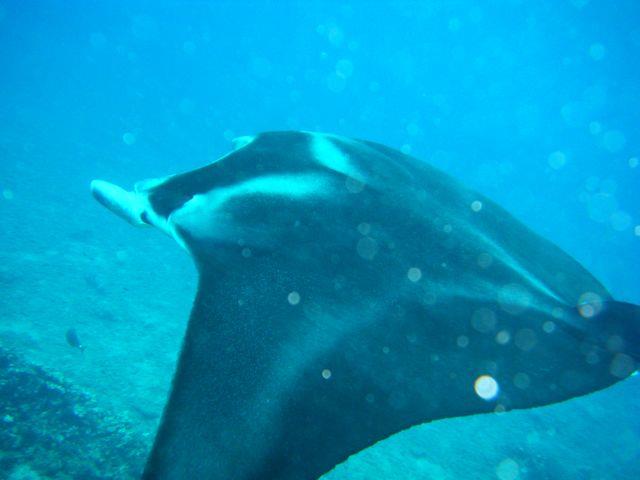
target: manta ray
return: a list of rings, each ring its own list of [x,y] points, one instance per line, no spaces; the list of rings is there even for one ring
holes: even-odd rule
[[[199,283],[168,401],[143,475],[145,479],[314,480],[347,457],[403,429],[437,419],[547,405],[604,388],[635,372],[640,355],[640,307],[613,300],[606,288],[569,255],[522,224],[502,208],[427,163],[377,143],[312,132],[271,132],[239,139],[233,151],[201,169],[138,183],[132,192],[102,180],[92,181],[92,194],[103,205],[136,226],[153,226],[168,234],[193,257],[199,274]]]

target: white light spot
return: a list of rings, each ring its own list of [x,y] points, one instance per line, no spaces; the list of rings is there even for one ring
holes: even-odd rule
[[[498,384],[494,378],[488,375],[480,375],[476,380],[474,384],[474,389],[477,395],[483,399],[489,401],[493,399],[497,396],[499,392],[499,388]]]
[[[544,322],[542,328],[545,333],[551,333],[555,331],[556,326],[554,322],[549,320],[549,321]]]
[[[292,305],[296,305],[299,304],[301,298],[299,293],[297,291],[293,291],[288,294],[287,298],[288,302]]]
[[[415,267],[413,267],[408,270],[407,276],[408,278],[411,282],[417,282],[421,279],[422,275],[422,273],[420,269]]]
[[[457,346],[461,348],[466,348],[469,344],[469,338],[466,336],[462,335],[458,337],[456,341]]]
[[[249,258],[252,254],[251,249],[246,247],[242,249],[241,254],[244,258]]]
[[[407,155],[411,154],[412,150],[412,148],[410,144],[403,144],[401,147],[401,152],[406,155]]]
[[[476,200],[471,203],[471,207],[472,211],[477,212],[479,212],[482,208],[482,202],[478,200]]]
[[[550,154],[548,158],[548,163],[550,167],[557,170],[563,167],[566,163],[566,155],[561,151],[555,151]]]
[[[322,370],[322,377],[326,380],[330,379],[332,375],[332,374],[331,370],[327,369],[323,369],[325,370]]]
[[[10,200],[14,199],[14,193],[12,190],[8,189],[3,189],[2,191],[2,195],[5,200]]]
[[[122,139],[125,144],[129,146],[133,145],[136,141],[136,137],[133,133],[129,132],[127,132],[123,134]]]
[[[499,480],[514,480],[518,479],[520,471],[518,463],[514,460],[510,458],[506,458],[500,462],[496,468],[496,474]]]
[[[606,51],[604,46],[600,43],[593,43],[589,48],[589,54],[593,60],[598,61],[602,60],[604,58]]]
[[[602,299],[598,294],[591,292],[584,292],[579,298],[577,303],[578,311],[582,317],[588,319],[593,317],[599,314],[603,306]]]
[[[501,345],[503,345],[507,344],[510,340],[511,336],[509,332],[505,330],[501,330],[503,331],[499,331],[496,335],[496,342]]]

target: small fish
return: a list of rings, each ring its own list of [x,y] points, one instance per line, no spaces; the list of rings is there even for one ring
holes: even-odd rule
[[[77,333],[74,328],[69,328],[66,332],[65,336],[68,344],[73,347],[79,349],[82,353],[86,347],[81,343]]]

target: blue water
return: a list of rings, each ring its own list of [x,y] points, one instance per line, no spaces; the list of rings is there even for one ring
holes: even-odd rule
[[[131,422],[141,438],[151,439],[161,412],[195,286],[195,270],[179,249],[155,232],[133,230],[100,209],[88,195],[88,181],[101,177],[125,186],[145,178],[186,171],[211,161],[231,149],[231,138],[267,130],[299,129],[323,131],[378,141],[428,161],[490,197],[580,261],[619,299],[640,304],[640,62],[640,4],[633,0],[350,2],[319,1],[125,2],[0,0],[0,216],[0,342],[29,361],[57,372],[95,396],[97,402]],[[634,478],[640,475],[640,425],[633,399],[640,393],[640,382],[634,377],[595,398],[580,399],[578,406],[537,414],[501,426],[487,425],[487,446],[471,442],[456,422],[414,432],[429,446],[446,437],[450,450],[401,448],[421,442],[413,438],[391,439],[398,453],[383,477],[461,478],[455,468],[467,468],[467,478],[561,478],[558,465],[583,468],[573,478]],[[368,467],[390,461],[382,448],[350,461],[345,478],[371,478]],[[75,328],[88,350],[82,355],[65,342],[66,329]],[[490,451],[481,463],[461,462],[471,448]],[[500,450],[499,438],[522,442],[516,453]],[[577,437],[544,434],[559,423]],[[534,443],[522,430],[528,421],[539,426]],[[596,424],[602,426],[597,442],[589,434]],[[501,463],[511,458],[519,467]]]

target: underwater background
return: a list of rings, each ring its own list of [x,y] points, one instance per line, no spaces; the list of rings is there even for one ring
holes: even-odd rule
[[[126,187],[142,179],[186,171],[205,164],[230,151],[232,138],[272,130],[316,130],[381,142],[429,162],[501,204],[536,231],[559,245],[591,271],[617,299],[640,304],[640,3],[636,0],[366,1],[102,1],[0,0],[0,449],[0,479],[137,478],[141,472],[164,405],[196,285],[195,267],[174,241],[151,229],[134,229],[107,212],[90,197],[89,181],[100,177]],[[538,409],[440,421],[412,428],[355,456],[326,476],[331,479],[640,479],[640,376],[635,376],[599,393]],[[83,351],[66,338],[73,328]]]

